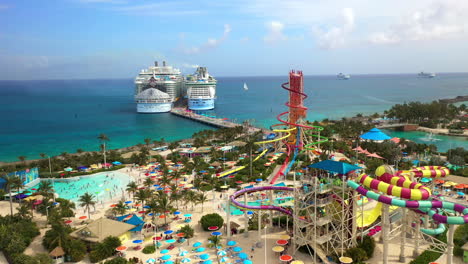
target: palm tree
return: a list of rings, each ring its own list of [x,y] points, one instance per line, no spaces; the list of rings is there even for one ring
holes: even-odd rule
[[[112,209],[116,214],[121,215],[125,214],[125,213],[127,209],[127,205],[123,202],[125,201],[121,200],[115,205],[116,206]]]
[[[5,187],[9,194],[10,209],[11,215],[12,217],[13,215],[12,194],[11,191],[17,184],[21,183],[21,179],[18,176],[14,175],[5,175],[1,177],[5,180]]]
[[[45,153],[41,153],[38,155],[42,158],[45,158],[46,156],[46,154]]]
[[[179,194],[177,185],[173,184],[171,184],[170,187],[171,191],[171,195],[170,196],[171,200],[175,201],[176,205],[177,210],[178,208],[178,200],[182,197],[180,193]]]
[[[208,239],[210,242],[209,246],[213,247],[215,248],[217,260],[218,264],[220,263],[219,260],[218,251],[218,247],[222,246],[221,245],[221,240],[222,240],[221,236],[212,236]]]
[[[147,199],[149,199],[151,196],[151,191],[148,189],[141,189],[137,191],[135,195],[136,200],[141,202],[142,204],[142,206],[144,206]]]
[[[32,218],[32,214],[31,207],[32,207],[30,203],[24,203],[19,207],[17,208],[17,212],[18,211],[16,215],[23,219],[30,219]]]
[[[201,203],[202,207],[202,211],[203,211],[203,207],[204,203],[208,201],[208,197],[203,191],[202,193],[198,193],[197,196],[197,202]]]
[[[252,177],[252,168],[253,170],[252,163],[252,151],[254,147],[255,149],[255,142],[256,142],[260,132],[256,132],[254,135],[250,136],[249,137],[246,143],[245,147],[250,150],[250,156],[249,154],[250,162],[250,175],[248,176]]]
[[[53,196],[54,190],[52,181],[41,181],[41,182],[37,191],[45,197],[49,199]]]
[[[102,143],[103,144],[103,148],[104,164],[108,163],[106,161],[106,142],[110,140],[107,135],[102,133],[102,134],[99,135],[98,138]]]
[[[147,147],[149,147],[149,145],[151,142],[151,138],[145,138],[144,141]]]
[[[146,178],[143,183],[144,186],[148,188],[152,186],[153,184],[154,186],[154,183],[152,179],[150,178]]]
[[[168,147],[169,148],[171,152],[171,157],[173,153],[173,150],[177,148],[179,145],[177,142],[171,142]]]
[[[19,156],[18,159],[22,162],[24,162],[26,160],[26,156]]]
[[[194,204],[198,202],[197,195],[194,191],[189,191],[185,193],[183,198],[186,204],[192,203],[192,210],[193,212]]]
[[[158,211],[165,214],[165,213],[174,209],[172,206],[172,202],[167,194],[161,191],[160,190],[155,198],[156,202],[158,205]],[[165,224],[167,224],[167,217],[165,217]]]
[[[88,211],[88,217],[90,220],[90,206],[93,206],[94,210],[95,208],[96,201],[94,201],[94,195],[90,194],[87,191],[86,193],[79,197],[80,206],[83,207],[85,207],[85,212]]]
[[[133,198],[135,193],[138,189],[138,187],[136,183],[132,181],[133,182],[128,183],[127,186],[126,191],[132,194],[132,196]]]

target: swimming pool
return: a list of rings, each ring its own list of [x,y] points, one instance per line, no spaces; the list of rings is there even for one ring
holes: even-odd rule
[[[274,205],[280,205],[284,203],[289,201],[293,201],[293,197],[281,197],[275,199]],[[242,215],[245,213],[242,211],[237,207],[230,205],[231,216],[232,215]],[[268,203],[268,199],[264,199],[266,200],[260,200],[247,202],[248,205],[251,206],[260,206],[262,203],[262,201],[265,205],[267,201]],[[225,204],[223,204],[223,208],[226,212],[226,208],[227,209]],[[243,204],[243,201],[240,201],[241,204]]]
[[[59,197],[77,202],[80,196],[87,192],[94,195],[96,201],[103,202],[112,199],[116,197],[120,197],[125,194],[126,185],[133,180],[132,178],[126,174],[115,171],[110,172],[102,172],[95,174],[63,179],[53,179],[53,186],[55,191],[59,196]],[[27,190],[34,192],[33,188],[38,190],[39,184],[31,187]],[[43,179],[40,181],[46,181],[51,179]]]

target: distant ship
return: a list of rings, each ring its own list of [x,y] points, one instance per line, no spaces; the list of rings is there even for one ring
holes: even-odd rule
[[[339,73],[337,76],[338,79],[342,80],[346,80],[350,79],[351,76],[347,74]]]
[[[174,68],[171,66],[167,66],[164,60],[162,66],[158,66],[158,62],[156,61],[154,66],[141,70],[135,80],[135,101],[137,105],[137,113],[161,113],[170,111],[174,102],[181,96],[183,85],[183,77],[179,69]]]
[[[434,73],[420,72],[418,75],[418,77],[427,78],[433,78],[437,75]]]
[[[248,90],[249,89],[246,83],[244,82],[243,88],[244,90]]]
[[[187,88],[188,108],[192,110],[209,110],[214,109],[215,105],[216,93],[216,88],[217,80],[212,76],[208,72],[206,67],[198,67],[193,75],[188,75],[185,81],[185,87]]]

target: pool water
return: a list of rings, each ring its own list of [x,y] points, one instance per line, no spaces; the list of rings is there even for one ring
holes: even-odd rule
[[[286,202],[294,200],[293,199],[293,197],[281,197],[275,199],[274,205],[280,205]],[[245,213],[240,209],[237,207],[230,205],[231,216],[232,215],[236,215],[234,216],[242,215]],[[250,206],[260,206],[262,203],[262,201],[265,205],[267,201],[268,203],[268,199],[267,199],[260,201],[260,200],[248,202],[246,203]],[[241,204],[243,204],[242,197],[240,197],[238,198]],[[227,212],[226,207],[223,203],[223,209]]]
[[[133,180],[126,174],[119,172],[113,171],[111,172],[103,172],[91,175],[80,176],[64,179],[55,179],[53,182],[54,191],[59,195],[59,197],[77,202],[80,196],[87,192],[95,196],[94,200],[98,202],[103,202],[114,198],[123,196],[125,193],[126,185]],[[33,188],[38,189],[40,184],[31,187],[27,190],[34,192]]]

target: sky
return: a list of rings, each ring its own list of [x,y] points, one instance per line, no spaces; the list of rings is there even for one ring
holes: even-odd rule
[[[413,73],[422,71],[437,72],[468,72],[468,0],[253,0],[221,1],[203,0],[0,0],[0,80],[61,79],[134,78],[141,69],[163,60],[187,73],[192,73],[197,65],[206,66],[213,76],[259,76],[284,75],[291,69],[303,70],[305,75],[323,75],[340,73],[357,74]]]

